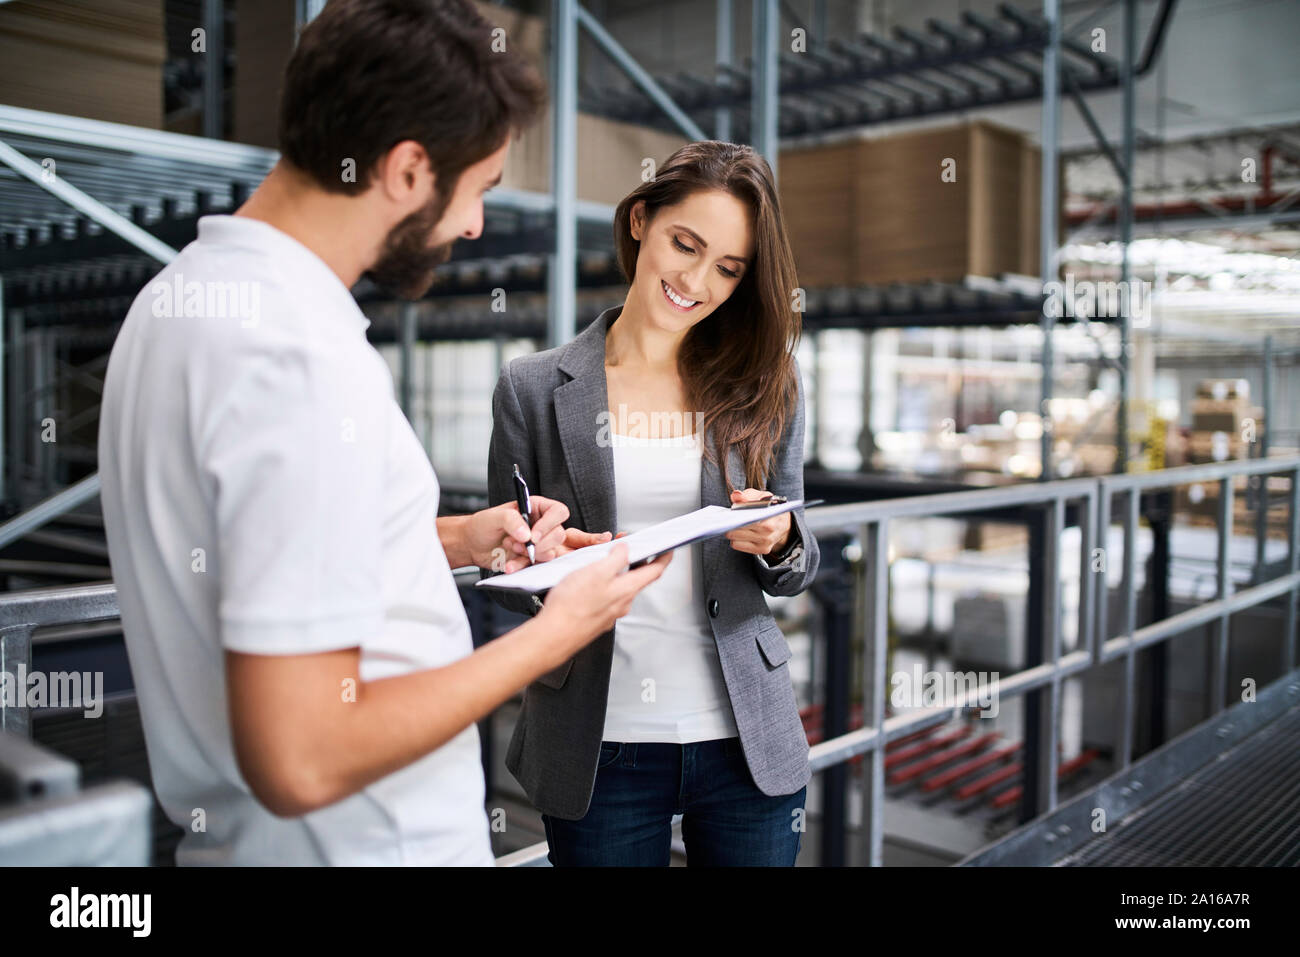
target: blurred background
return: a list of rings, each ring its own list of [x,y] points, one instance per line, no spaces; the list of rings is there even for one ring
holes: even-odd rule
[[[1029,838],[1059,826],[1062,809],[1152,753],[1205,729],[1250,683],[1280,689],[1257,738],[1190,744],[1145,790],[1152,801],[1231,752],[1243,796],[1254,773],[1288,782],[1273,811],[1299,792],[1294,676],[1300,328],[1300,5],[1286,0],[910,0],[554,0],[477,4],[549,79],[548,114],[514,144],[481,240],[460,243],[430,293],[418,303],[391,302],[364,281],[354,291],[442,484],[444,513],[484,506],[491,392],[503,361],[565,341],[625,294],[610,238],[613,206],[683,142],[711,137],[754,144],[773,164],[799,271],[808,495],[849,507],[818,525],[824,572],[807,594],[771,601],[794,653],[789,668],[818,764],[800,864],[903,864],[1032,860]],[[111,574],[96,493],[98,403],[109,350],[127,307],[161,264],[194,237],[198,217],[235,209],[273,165],[279,80],[300,29],[321,6],[301,0],[0,1],[0,588],[0,665],[102,671],[111,700],[99,720],[57,709],[0,708],[6,728],[71,763],[70,794],[124,779],[148,788],[147,760],[110,586]],[[890,676],[911,672],[1041,675],[1005,692],[995,720],[958,708],[929,717],[889,697]],[[534,862],[542,825],[502,763],[518,703],[506,704],[482,727],[490,808],[501,810],[497,852]],[[1056,861],[1199,863],[1224,837],[1193,846],[1168,839],[1150,862],[1129,846],[1061,843]],[[518,622],[468,589],[461,591],[480,643]],[[150,810],[149,859],[170,864],[177,829]],[[1280,838],[1232,863],[1297,862],[1300,851]],[[1172,833],[1197,810],[1171,806],[1152,818]]]

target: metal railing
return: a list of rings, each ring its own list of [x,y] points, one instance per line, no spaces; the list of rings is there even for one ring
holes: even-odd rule
[[[93,499],[100,493],[101,481],[97,472],[60,491],[0,525],[0,549],[5,547]]]
[[[1096,526],[1098,483],[1095,479],[1075,479],[983,490],[955,492],[827,507],[806,514],[812,532],[843,531],[857,526],[862,532],[863,552],[859,582],[865,593],[866,617],[863,692],[863,727],[813,746],[809,758],[814,773],[864,754],[868,756],[863,797],[863,859],[870,867],[882,864],[885,746],[891,741],[930,726],[949,721],[967,708],[979,707],[977,690],[945,707],[923,709],[885,719],[889,573],[888,546],[890,521],[908,518],[970,515],[1004,508],[1041,506],[1045,512],[1045,567],[1043,576],[1041,661],[995,683],[999,696],[1041,692],[1047,696],[1041,709],[1039,749],[1027,748],[1027,768],[1033,769],[1039,756],[1033,782],[1026,776],[1027,799],[1034,800],[1042,811],[1056,806],[1057,752],[1061,679],[1091,668],[1093,632],[1092,576],[1086,572]],[[1082,505],[1081,594],[1078,634],[1086,646],[1063,657],[1060,638],[1062,617],[1060,597],[1061,541],[1066,505],[1072,501]]]
[[[1294,668],[1298,595],[1300,588],[1300,456],[1223,462],[1143,473],[1057,481],[822,507],[806,514],[813,532],[859,530],[864,547],[858,578],[866,601],[863,726],[813,746],[809,761],[815,773],[862,755],[868,755],[861,834],[865,862],[877,867],[882,861],[885,750],[887,743],[980,706],[978,690],[945,705],[885,718],[889,575],[888,544],[891,520],[939,516],[973,516],[992,510],[1015,508],[1040,510],[1044,566],[1036,608],[1038,647],[1030,647],[1028,666],[995,684],[998,696],[1037,695],[1031,712],[1037,732],[1026,743],[1025,798],[1038,816],[1056,809],[1061,682],[1117,659],[1124,662],[1122,710],[1116,747],[1116,771],[1131,764],[1136,652],[1214,623],[1214,653],[1210,679],[1214,714],[1225,709],[1230,615],[1282,596],[1287,596],[1282,661],[1283,674]],[[1217,569],[1218,590],[1215,599],[1148,625],[1137,627],[1136,546],[1141,492],[1205,482],[1219,482]],[[1276,577],[1233,593],[1227,558],[1232,532],[1233,480],[1241,475],[1258,479],[1261,489],[1270,475],[1290,476],[1286,569]],[[40,626],[111,619],[118,615],[115,585],[110,583],[0,595],[0,670],[14,671],[20,662],[30,669],[33,629]],[[1067,507],[1079,508],[1080,548],[1076,648],[1064,654],[1062,643],[1062,537]],[[1106,542],[1116,496],[1125,502],[1119,519],[1123,529],[1123,611],[1119,636],[1107,639]],[[501,866],[544,865],[547,846],[543,842],[499,858]],[[0,707],[0,728],[27,733],[29,726],[25,710]],[[471,581],[477,572],[457,574]]]
[[[109,582],[86,585],[37,589],[0,595],[0,672],[8,672],[20,694],[25,690],[16,679],[20,666],[23,673],[30,672],[32,664],[33,631],[38,627],[116,619],[119,615],[116,586]],[[30,722],[27,708],[21,705],[8,708],[0,698],[0,730],[30,735]]]

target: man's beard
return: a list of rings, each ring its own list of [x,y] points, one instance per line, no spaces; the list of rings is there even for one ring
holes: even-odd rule
[[[447,261],[451,255],[452,242],[430,248],[426,245],[427,239],[445,211],[449,194],[439,190],[425,206],[408,216],[391,229],[385,239],[379,258],[366,272],[367,276],[381,288],[404,299],[413,300],[423,297],[433,283],[436,267]]]

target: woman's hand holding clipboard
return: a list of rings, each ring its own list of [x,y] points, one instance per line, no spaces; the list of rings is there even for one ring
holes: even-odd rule
[[[731,530],[724,535],[735,550],[760,556],[772,554],[781,550],[788,544],[793,527],[792,518],[790,512],[783,512],[768,519]],[[768,491],[748,488],[742,491],[734,489],[731,493],[731,510],[763,508],[787,502],[787,498]]]

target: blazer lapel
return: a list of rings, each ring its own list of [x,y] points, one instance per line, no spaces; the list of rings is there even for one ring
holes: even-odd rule
[[[604,368],[606,331],[609,323],[622,309],[618,306],[605,311],[568,345],[558,367],[574,378],[554,390],[553,397],[558,430],[567,468],[581,513],[582,524],[588,532],[612,531],[617,534],[613,457],[609,441],[598,441],[598,437],[610,434],[608,426],[602,431],[601,422],[608,422],[608,398]]]
[[[730,505],[729,489],[717,464],[706,456],[702,458],[701,477],[701,506],[718,505],[726,507]],[[706,594],[710,593],[717,569],[721,568],[721,559],[731,544],[725,537],[715,536],[704,540],[701,544],[701,559],[703,566],[703,578]],[[745,488],[743,462],[738,451],[733,447],[728,453],[728,472],[738,488]],[[707,435],[711,447],[712,435],[711,430]]]

